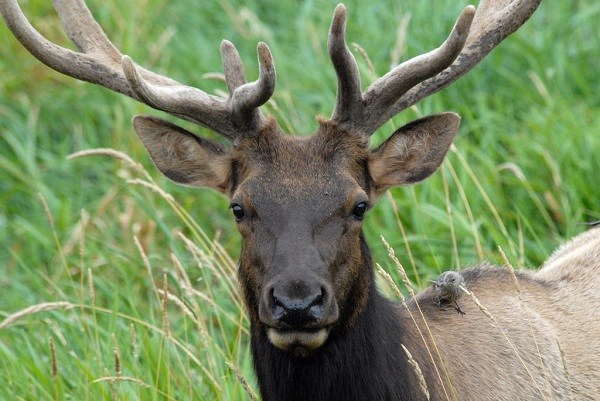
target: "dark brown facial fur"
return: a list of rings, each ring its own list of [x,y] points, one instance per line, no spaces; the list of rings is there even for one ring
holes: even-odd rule
[[[359,204],[370,205],[368,169],[366,165],[369,153],[365,143],[355,136],[341,134],[324,123],[320,130],[310,137],[301,138],[284,135],[275,129],[264,130],[258,135],[241,141],[234,156],[238,169],[234,180],[240,184],[232,188],[231,205],[244,211],[237,224],[243,237],[239,276],[253,323],[279,331],[278,346],[285,348],[288,341],[307,342],[314,348],[322,345],[330,331],[336,332],[339,326],[349,328],[364,306],[369,286],[368,275],[359,274],[361,263],[360,239],[363,214],[356,216],[355,210]],[[277,296],[296,304],[315,298],[313,307],[318,313],[314,316],[302,316],[302,311],[280,305]],[[317,333],[315,341],[290,334],[307,330]],[[325,329],[327,336],[318,330]],[[286,314],[295,318],[285,319]]]

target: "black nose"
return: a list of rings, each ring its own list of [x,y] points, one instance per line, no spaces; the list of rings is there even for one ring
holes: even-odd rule
[[[324,315],[324,306],[325,292],[323,288],[318,288],[307,293],[303,291],[302,296],[290,296],[273,288],[271,293],[272,309],[272,316],[275,321],[291,328],[304,328],[323,319]]]

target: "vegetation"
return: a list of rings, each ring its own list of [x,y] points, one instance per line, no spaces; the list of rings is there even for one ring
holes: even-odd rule
[[[55,73],[30,56],[0,23],[0,323],[0,357],[0,399],[31,400],[242,400],[257,394],[248,349],[247,321],[237,292],[235,270],[239,241],[225,198],[208,190],[181,188],[160,177],[129,124],[133,114],[156,113],[124,97]],[[366,218],[365,230],[377,263],[396,274],[379,236],[384,236],[395,250],[415,287],[423,287],[442,271],[489,260],[501,264],[500,246],[515,267],[537,267],[560,242],[587,228],[581,223],[599,219],[600,157],[600,58],[599,3],[573,1],[544,3],[530,21],[491,54],[476,69],[449,88],[406,111],[380,129],[372,142],[378,143],[405,122],[430,113],[452,109],[464,117],[458,138],[441,170],[422,184],[393,190]],[[293,134],[307,134],[316,128],[315,115],[332,113],[336,80],[326,52],[327,31],[334,3],[323,0],[292,2],[251,0],[185,1],[143,0],[130,3],[90,0],[90,7],[115,44],[141,64],[212,93],[225,90],[221,81],[204,78],[204,73],[221,71],[218,48],[223,37],[237,44],[251,78],[257,76],[255,45],[260,39],[270,45],[279,75],[275,97],[266,107]],[[464,4],[416,0],[368,2],[348,0],[348,38],[364,49],[379,76],[391,65],[435,47],[444,38]],[[68,42],[48,0],[21,1],[26,13],[45,37],[66,46]],[[366,57],[357,51],[365,83],[374,79]],[[112,147],[101,155],[66,158],[75,151]],[[192,128],[201,135],[212,136],[207,130]]]

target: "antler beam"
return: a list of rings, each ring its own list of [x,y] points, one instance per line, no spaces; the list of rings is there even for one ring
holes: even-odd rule
[[[16,0],[0,0],[0,11],[8,27],[27,50],[49,67],[68,76],[100,85],[133,98],[157,109],[204,126],[232,140],[252,134],[264,126],[265,119],[258,109],[272,96],[275,85],[276,75],[271,53],[264,43],[258,44],[258,54],[260,73],[259,80],[247,84],[245,74],[237,49],[229,42],[223,41],[221,51],[230,98],[224,99],[207,94],[199,89],[184,85],[170,78],[154,73],[135,64],[128,56],[124,56],[110,41],[94,18],[83,0],[52,0],[65,31],[80,52],[64,48],[49,41],[36,31],[24,15]]]
[[[374,133],[377,129],[396,114],[450,84],[470,70],[490,52],[501,41],[515,31],[528,19],[537,8],[541,0],[482,0],[476,11],[474,6],[467,6],[459,16],[452,31],[444,43],[437,49],[404,62],[371,84],[365,91],[361,92],[360,78],[356,62],[345,42],[346,11],[344,6],[340,4],[335,9],[330,30],[328,50],[338,78],[338,89],[335,107],[331,119],[341,127],[367,137]]]

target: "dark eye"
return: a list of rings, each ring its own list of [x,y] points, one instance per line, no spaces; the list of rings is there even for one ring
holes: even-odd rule
[[[362,219],[364,216],[367,210],[368,206],[366,202],[359,202],[355,207],[353,211],[353,215],[358,219]]]
[[[245,214],[244,209],[239,205],[237,204],[233,204],[231,208],[235,218],[238,222],[243,218]]]

